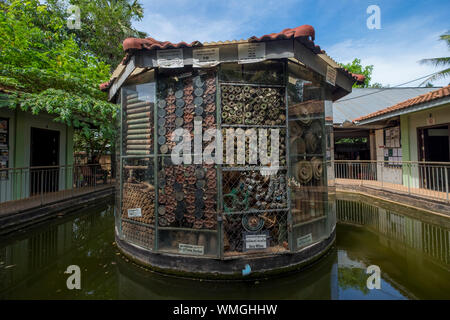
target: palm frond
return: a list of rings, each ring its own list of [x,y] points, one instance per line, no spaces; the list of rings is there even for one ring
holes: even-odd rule
[[[450,57],[440,57],[436,58],[433,58],[423,59],[419,61],[419,63],[424,64],[429,64],[434,66],[437,67],[443,66],[450,65]]]
[[[438,80],[443,79],[450,76],[450,68],[445,69],[427,78],[421,83],[418,85],[421,86],[427,83],[428,82],[432,82]]]

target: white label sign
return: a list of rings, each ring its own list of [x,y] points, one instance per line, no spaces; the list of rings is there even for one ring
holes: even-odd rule
[[[166,68],[180,68],[184,66],[183,57],[183,53],[182,49],[171,49],[167,50],[157,50],[157,63],[159,67]]]
[[[299,248],[307,245],[312,243],[312,235],[311,233],[304,236],[298,237],[297,240],[297,248]]]
[[[336,69],[328,65],[327,68],[326,78],[326,82],[334,86],[335,86],[335,84],[337,73]]]
[[[128,209],[127,211],[129,219],[130,218],[136,217],[140,217],[142,216],[141,209],[142,208],[131,208],[133,209]]]
[[[266,52],[265,43],[263,42],[259,42],[261,43],[248,43],[238,44],[238,59],[240,64],[245,63],[250,63],[259,62],[265,60]]]
[[[185,254],[198,255],[204,255],[204,246],[193,245],[189,244],[185,244],[179,243],[179,253]]]
[[[257,235],[246,235],[245,238],[245,246],[246,250],[262,249],[266,249],[267,247],[267,235],[265,234],[261,234]]]
[[[196,67],[211,67],[215,66],[220,63],[219,58],[219,48],[208,48],[206,49],[203,48],[199,49],[194,49],[193,52],[193,66]]]

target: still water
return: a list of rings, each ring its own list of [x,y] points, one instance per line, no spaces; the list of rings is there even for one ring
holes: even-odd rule
[[[338,224],[336,245],[329,254],[308,269],[301,272],[267,280],[240,282],[216,282],[182,279],[155,274],[126,261],[114,245],[113,227],[114,223],[113,204],[105,203],[71,216],[55,220],[31,231],[0,240],[0,299],[450,299],[450,219],[431,216],[425,213],[371,204],[353,199],[339,199],[337,203]],[[63,273],[69,265],[78,265],[81,269],[81,290],[68,290],[66,286],[67,275]],[[365,272],[368,265],[378,265],[381,270],[381,289],[367,290],[366,281],[368,276]]]

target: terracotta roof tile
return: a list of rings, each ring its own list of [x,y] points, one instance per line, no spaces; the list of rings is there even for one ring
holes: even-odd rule
[[[170,49],[174,48],[193,47],[202,46],[202,43],[198,41],[194,41],[189,44],[185,42],[173,43],[166,41],[159,41],[153,38],[149,37],[144,39],[140,38],[129,38],[125,39],[123,43],[123,47],[124,51],[135,50],[145,49],[149,50],[158,49]]]
[[[309,25],[304,25],[294,28],[287,28],[280,32],[276,33],[267,34],[260,37],[253,36],[245,40],[240,40],[237,42],[258,42],[276,40],[298,38],[309,48],[318,53],[322,52],[319,46],[314,44],[315,35],[315,31],[313,27]],[[124,40],[123,45],[124,51],[148,49],[146,50],[161,49],[179,48],[186,47],[191,47],[204,46],[200,41],[194,41],[189,44],[185,42],[174,43],[167,41],[160,41],[150,37],[144,39],[138,38],[128,38]],[[220,41],[222,42],[206,43],[210,45],[232,43],[235,41]]]
[[[428,102],[442,98],[450,96],[450,85],[418,96],[404,101],[394,105],[378,111],[369,114],[355,119],[352,121],[357,122],[369,119],[403,109],[423,103]]]

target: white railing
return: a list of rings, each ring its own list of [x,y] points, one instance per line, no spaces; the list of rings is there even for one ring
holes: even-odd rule
[[[5,168],[0,169],[0,214],[14,212],[63,200],[109,186],[113,183],[111,173],[111,164],[105,164],[71,165],[39,167]]]
[[[410,194],[450,202],[449,196],[450,184],[450,162],[425,162],[403,161],[387,161],[365,160],[335,160],[334,164],[336,184],[368,186]]]

